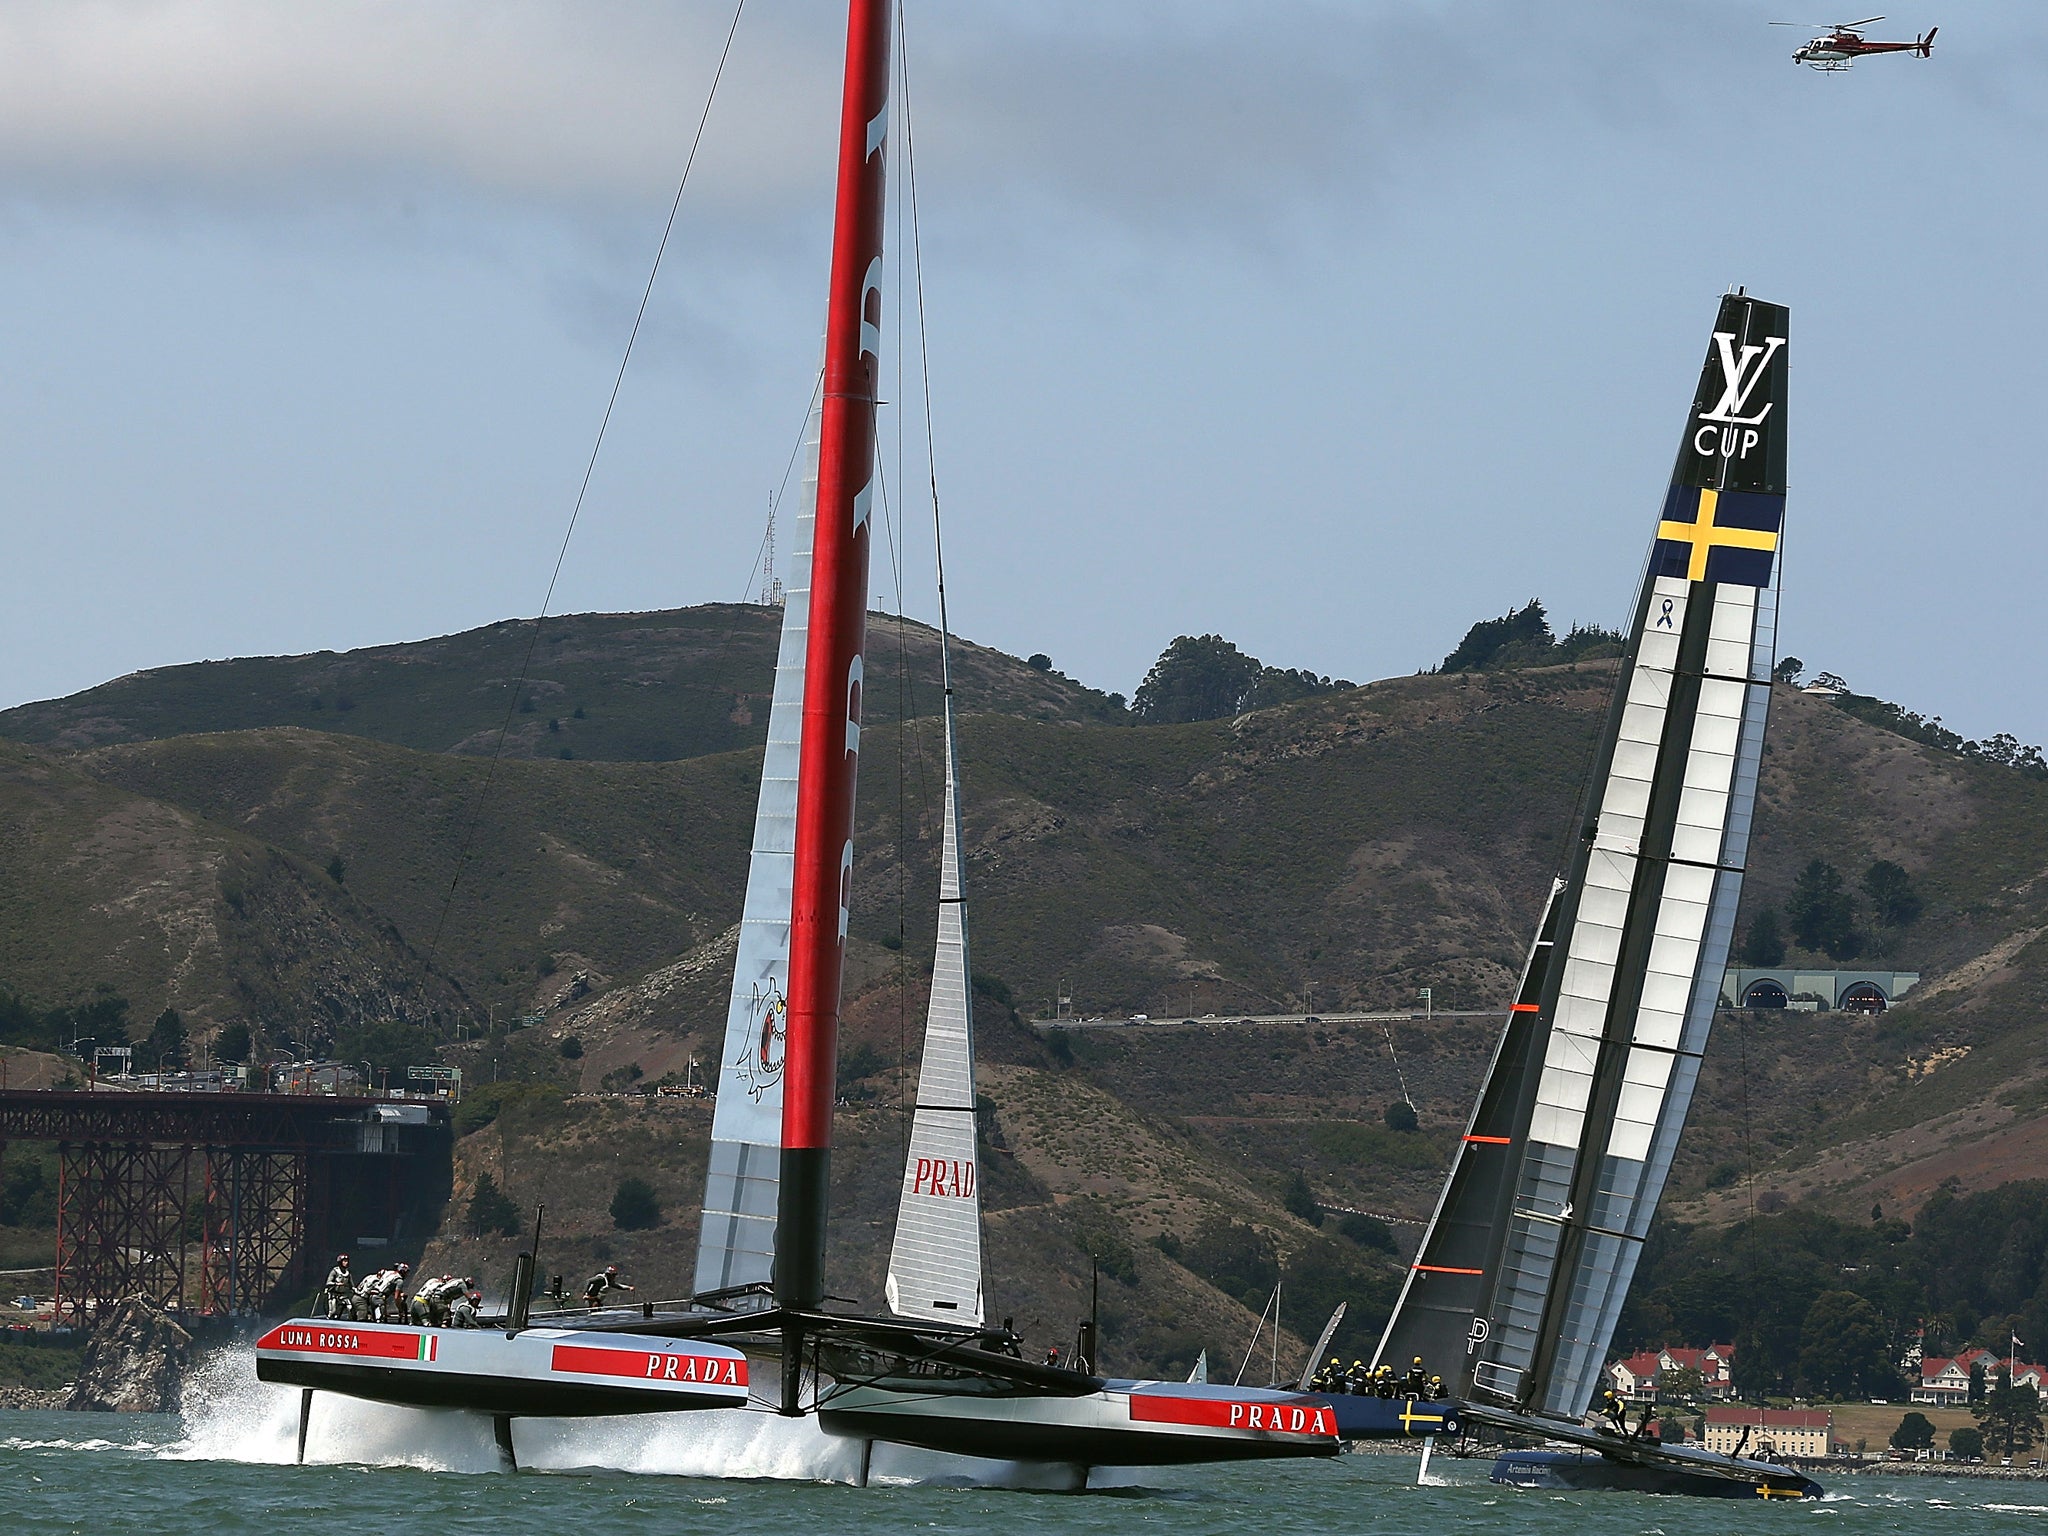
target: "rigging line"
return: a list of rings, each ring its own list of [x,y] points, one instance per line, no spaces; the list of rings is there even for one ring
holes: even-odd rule
[[[896,0],[896,17],[899,48],[902,117],[904,132],[904,175],[899,181],[908,194],[911,224],[911,251],[916,299],[916,328],[919,345],[920,391],[925,433],[928,484],[932,508],[936,589],[941,647],[942,704],[951,700],[950,629],[946,600],[931,399],[927,325],[922,270],[921,239],[908,63],[907,25],[902,0]],[[917,760],[920,802],[928,806],[932,800],[927,778],[923,734],[919,733]],[[972,1005],[972,975],[968,979],[970,1013]]]
[[[1405,1076],[1400,1065],[1388,1021],[1382,1018],[1381,1025],[1391,1059],[1397,1074],[1397,1082],[1400,1087],[1403,1101],[1407,1103],[1412,1111],[1414,1104],[1405,1083]]]
[[[811,415],[817,406],[823,378],[822,367],[814,379],[814,386],[796,441],[786,462],[782,477],[770,504],[771,520],[780,509],[785,498],[789,478],[808,438]],[[767,544],[769,530],[764,528],[762,539],[758,544],[748,578],[750,592],[753,572],[759,569],[762,553]],[[747,598],[743,592],[741,601]]]
[[[669,243],[746,2],[737,2],[689,149],[600,424],[591,450],[533,630],[484,779],[474,798],[453,874],[427,951],[427,963],[432,966],[491,789],[513,718],[521,701],[542,630],[620,393],[666,249]]]

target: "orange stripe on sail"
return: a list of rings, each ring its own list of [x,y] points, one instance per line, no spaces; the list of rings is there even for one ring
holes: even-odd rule
[[[1540,1012],[1540,1004],[1518,1003],[1511,1004],[1511,1012]]]
[[[1493,1145],[1511,1145],[1511,1138],[1506,1137],[1473,1135],[1468,1134],[1463,1137],[1464,1142]]]
[[[1483,1269],[1421,1264],[1417,1263],[1411,1267],[1417,1271],[1428,1273],[1479,1276],[1484,1274]]]

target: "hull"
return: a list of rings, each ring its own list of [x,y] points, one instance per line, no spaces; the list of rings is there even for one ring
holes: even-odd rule
[[[1450,1401],[1428,1401],[1411,1398],[1381,1398],[1376,1396],[1332,1395],[1325,1399],[1332,1409],[1339,1437],[1346,1440],[1385,1439],[1441,1435],[1454,1438],[1462,1433],[1464,1426],[1458,1403]]]
[[[1536,1489],[1626,1491],[1650,1494],[1744,1499],[1817,1498],[1824,1492],[1820,1484],[1789,1468],[1762,1463],[1744,1462],[1703,1452],[1678,1453],[1652,1461],[1621,1461],[1591,1450],[1510,1450],[1497,1457],[1489,1477],[1495,1483]],[[1686,1464],[1695,1457],[1699,1465]]]
[[[934,1451],[997,1459],[1063,1463],[1084,1466],[1158,1466],[1335,1454],[1339,1447],[1336,1417],[1328,1399],[1306,1394],[1192,1384],[1108,1381],[1098,1390],[1070,1396],[935,1389],[933,1384],[843,1386],[829,1393],[818,1409],[821,1428],[839,1437],[904,1444]]]
[[[257,1374],[263,1381],[404,1406],[465,1409],[499,1415],[566,1417],[683,1411],[747,1405],[749,1366],[742,1351],[720,1344],[540,1327],[509,1335],[500,1329],[459,1330],[292,1319],[270,1330],[256,1343]]]

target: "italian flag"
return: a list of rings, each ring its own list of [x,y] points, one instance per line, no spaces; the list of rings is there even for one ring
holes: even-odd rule
[[[432,1362],[437,1358],[438,1338],[432,1334],[422,1334],[418,1340],[418,1360],[422,1362]]]

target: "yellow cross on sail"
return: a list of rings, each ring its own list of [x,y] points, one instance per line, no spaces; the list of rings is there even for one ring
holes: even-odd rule
[[[1687,579],[1697,582],[1705,579],[1709,554],[1716,546],[1774,552],[1780,535],[1773,531],[1717,526],[1715,520],[1720,493],[1711,489],[1702,489],[1699,494],[1698,516],[1696,522],[1660,521],[1657,538],[1691,545]]]

